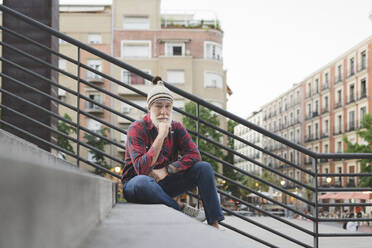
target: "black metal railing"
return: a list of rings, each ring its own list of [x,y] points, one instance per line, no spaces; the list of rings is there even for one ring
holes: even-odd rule
[[[189,101],[194,102],[196,106],[196,114],[191,114],[175,107],[174,110],[183,117],[195,121],[195,127],[187,129],[194,138],[197,145],[202,141],[209,144],[210,150],[204,150],[200,147],[200,152],[204,158],[214,162],[221,167],[230,169],[244,178],[266,186],[281,194],[281,198],[267,195],[246,185],[244,180],[231,179],[216,169],[215,174],[218,184],[218,191],[220,195],[252,210],[261,213],[278,221],[282,224],[294,228],[311,237],[313,241],[311,244],[247,217],[222,203],[224,211],[282,238],[303,247],[319,247],[319,238],[324,237],[353,236],[372,236],[372,234],[350,233],[323,233],[319,231],[319,222],[336,222],[349,221],[354,219],[342,218],[338,219],[319,217],[319,209],[326,206],[358,206],[358,204],[322,203],[318,200],[321,192],[358,191],[372,190],[368,188],[355,188],[321,187],[318,182],[325,177],[349,177],[372,176],[372,173],[319,173],[319,160],[328,159],[353,159],[372,158],[372,154],[322,154],[310,151],[299,144],[290,141],[282,137],[212,104],[196,96],[165,82],[165,86],[174,93]],[[0,4],[0,10],[15,17],[20,21],[24,22],[67,42],[76,49],[76,54],[70,57],[43,45],[33,40],[24,34],[20,34],[1,25],[1,30],[29,43],[30,46],[34,46],[61,58],[74,65],[77,69],[75,73],[63,70],[54,65],[21,50],[10,44],[0,41],[1,48],[11,50],[17,54],[49,68],[75,83],[71,89],[63,84],[45,77],[6,58],[0,56],[0,61],[4,64],[8,64],[21,71],[31,75],[46,83],[65,91],[72,101],[68,102],[47,94],[20,80],[11,77],[1,72],[0,77],[26,89],[33,93],[49,99],[74,115],[73,121],[68,120],[53,112],[0,87],[1,95],[15,98],[24,104],[29,104],[51,116],[77,129],[76,134],[66,134],[53,126],[49,126],[20,112],[15,110],[10,107],[0,103],[0,109],[11,112],[33,122],[41,128],[50,131],[72,142],[77,154],[59,146],[50,140],[42,139],[4,120],[0,119],[1,124],[34,138],[67,156],[67,160],[79,166],[84,164],[106,173],[117,179],[121,176],[110,169],[115,165],[121,166],[123,162],[122,153],[126,148],[122,142],[117,142],[116,136],[126,134],[126,127],[115,125],[112,119],[121,118],[133,123],[135,118],[114,108],[119,104],[126,104],[146,114],[148,110],[106,88],[100,84],[111,83],[133,92],[138,97],[145,98],[146,93],[111,76],[89,67],[84,62],[81,55],[89,53],[115,67],[124,69],[144,79],[151,81],[153,76],[87,45]],[[307,161],[312,169],[306,169],[304,165],[295,163],[244,139],[209,121],[201,118],[199,114],[201,107],[218,114],[221,121],[231,120],[246,127],[257,133],[261,134],[284,149],[292,150],[308,157]],[[251,194],[263,201],[270,202],[308,220],[313,223],[313,229],[309,230],[298,224],[290,221],[285,217],[278,216],[248,201],[243,197],[235,196],[225,190],[225,184],[233,185],[246,195]],[[234,163],[221,157],[221,153],[230,153],[241,160],[251,163],[291,186],[291,188],[285,187],[276,180],[267,180],[259,175],[248,172],[234,165]],[[262,152],[262,156],[249,157],[237,151],[219,139],[215,139],[200,131],[206,128],[211,128],[221,135],[255,149],[257,154]],[[240,229],[222,221],[221,225],[269,247],[278,247],[267,239],[259,238],[250,234],[248,230]],[[79,120],[89,118],[110,130],[109,136],[88,128],[85,123]],[[91,135],[106,142],[110,149],[99,149],[87,143],[85,135]],[[87,156],[89,150],[102,155],[110,166],[106,167],[102,164],[89,160]],[[89,87],[100,93],[103,101],[96,101],[86,96],[83,87]],[[283,172],[290,169],[295,174],[300,173],[311,178],[310,182],[289,175]],[[289,197],[294,199],[311,212],[305,212],[301,208],[288,204],[285,199]],[[84,71],[88,71],[100,78],[98,86],[87,77]],[[304,196],[293,191],[298,188],[309,191],[309,196]],[[87,105],[100,110],[99,115],[90,113]],[[101,114],[111,116],[110,121],[102,118]],[[276,169],[279,164],[287,165],[281,170]],[[118,103],[107,106],[103,103],[111,102]],[[371,218],[363,218],[359,221],[371,221]],[[224,152],[213,153],[214,148]],[[113,152],[120,149],[120,156]],[[372,206],[371,202],[362,206]],[[190,193],[192,198],[198,197]],[[264,157],[261,161],[258,157]]]

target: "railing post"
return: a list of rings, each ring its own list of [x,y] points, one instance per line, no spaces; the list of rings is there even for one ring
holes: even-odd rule
[[[196,140],[196,145],[199,149],[199,142],[200,136],[199,131],[200,121],[199,123],[200,118],[199,120],[200,114],[200,107],[199,103],[197,103],[196,108],[196,115],[197,119],[196,126],[196,131],[197,135]]]
[[[312,157],[312,167],[314,174],[313,183],[315,190],[313,193],[313,197],[315,205],[313,211],[313,216],[315,219],[313,223],[314,241],[313,240],[314,245],[313,246],[314,248],[318,248],[319,242],[319,234],[318,223],[319,225],[318,218],[319,218],[318,213],[318,177],[317,158]]]
[[[79,169],[80,165],[80,88],[81,84],[80,79],[80,73],[81,69],[80,62],[80,47],[78,47],[78,61],[77,74],[78,78],[77,91],[77,142],[77,166]]]

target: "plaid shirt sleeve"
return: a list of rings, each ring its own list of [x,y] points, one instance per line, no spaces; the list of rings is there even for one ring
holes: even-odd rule
[[[142,127],[141,127],[140,123],[136,122],[135,124],[130,126],[127,133],[127,140],[128,142],[127,147],[132,163],[137,175],[148,175],[152,169],[151,164],[153,160],[154,154],[154,148],[150,148],[147,152],[146,150],[146,145],[148,137],[147,138],[146,130]]]
[[[195,144],[192,140],[191,137],[184,126],[181,123],[177,122],[175,126],[175,133],[176,141],[175,141],[181,155],[181,158],[177,161],[173,162],[172,165],[177,168],[177,172],[183,171],[193,166],[196,162],[201,161],[201,157],[199,152]]]

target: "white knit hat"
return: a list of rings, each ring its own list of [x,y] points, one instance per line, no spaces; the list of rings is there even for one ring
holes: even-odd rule
[[[160,100],[167,100],[173,103],[173,96],[171,95],[171,91],[167,88],[164,85],[159,76],[156,76],[152,81],[153,85],[149,92],[147,96],[147,102],[148,108],[149,110],[151,106],[155,101]]]

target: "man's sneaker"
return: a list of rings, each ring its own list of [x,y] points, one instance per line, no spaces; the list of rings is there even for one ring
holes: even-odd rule
[[[196,208],[194,208],[187,204],[184,204],[183,208],[180,210],[187,215],[188,215],[202,222],[206,220],[206,217],[204,211]]]

